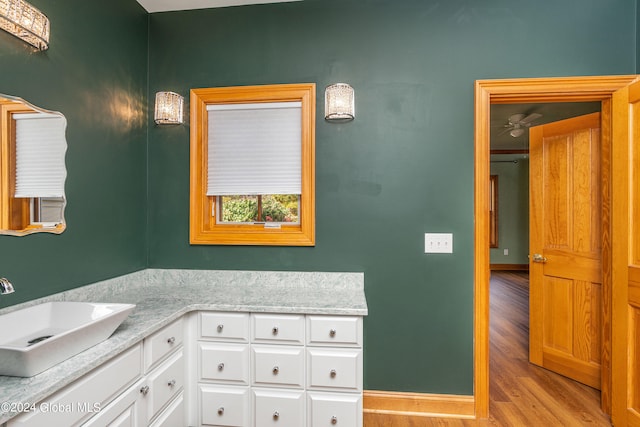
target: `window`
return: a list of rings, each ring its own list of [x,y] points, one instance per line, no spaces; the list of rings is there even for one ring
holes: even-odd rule
[[[191,167],[190,196],[190,243],[195,244],[259,245],[314,246],[315,239],[315,84],[293,84],[199,89],[191,90]]]

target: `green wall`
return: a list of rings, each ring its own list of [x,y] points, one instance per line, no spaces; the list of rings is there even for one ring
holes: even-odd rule
[[[0,276],[10,278],[17,292],[0,298],[0,307],[10,305],[140,269],[146,267],[146,137],[147,34],[148,14],[133,0],[98,1],[94,0],[28,0],[50,17],[51,25],[50,50],[40,52],[5,32],[0,30],[0,93],[19,96],[41,107],[62,112],[67,118],[67,173],[66,190],[68,205],[66,210],[67,230],[61,235],[40,234],[23,237],[0,236]]]
[[[629,74],[636,70],[636,0],[562,0],[543,4],[519,0],[449,0],[321,0],[210,10],[147,14],[134,0],[31,0],[52,19],[51,49],[38,53],[0,31],[0,91],[64,113],[68,120],[67,231],[60,236],[37,235],[20,238],[0,236],[0,275],[11,278],[18,292],[0,299],[1,307],[143,268],[239,269],[363,271],[370,314],[365,321],[365,388],[370,389],[472,394],[473,258],[473,83],[475,79],[543,76]],[[186,95],[191,87],[310,82],[318,83],[317,148],[317,244],[314,248],[194,247],[188,245],[188,212],[189,126],[156,128],[147,113],[156,90],[174,90]],[[337,81],[349,82],[356,90],[356,121],[345,124],[327,124],[322,117],[322,88]],[[454,255],[424,255],[423,232],[454,232]]]
[[[498,248],[490,248],[490,263],[495,264],[528,264],[529,240],[529,204],[528,200],[529,178],[529,158],[519,158],[516,163],[509,162],[491,163],[491,175],[498,175]],[[503,249],[509,249],[509,254],[505,257]]]
[[[317,245],[312,248],[189,246],[188,241],[188,214],[189,126],[149,128],[149,266],[163,268],[364,271],[369,314],[365,322],[365,389],[472,394],[473,260],[473,87],[475,79],[519,77],[620,74],[633,73],[636,67],[636,0],[561,0],[556,2],[451,0],[446,2],[422,0],[306,0],[302,2],[235,8],[151,14],[150,20],[149,93],[169,89],[188,96],[190,88],[236,85],[317,82]],[[323,119],[323,87],[341,81],[351,84],[356,90],[356,120],[346,124],[327,124]],[[423,232],[453,232],[454,255],[424,255]]]

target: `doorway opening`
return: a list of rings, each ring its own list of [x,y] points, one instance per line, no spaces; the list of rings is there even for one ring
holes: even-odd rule
[[[491,269],[490,292],[490,405],[491,419],[510,419],[509,423],[522,424],[528,423],[565,425],[573,419],[604,426],[610,425],[600,407],[599,377],[600,338],[600,323],[585,325],[582,311],[600,313],[600,277],[594,277],[595,283],[587,284],[575,277],[574,270],[557,271],[559,261],[553,252],[582,254],[587,248],[574,242],[589,242],[590,257],[600,258],[599,227],[594,225],[594,220],[599,221],[600,202],[593,208],[591,201],[600,191],[599,143],[600,125],[597,119],[597,135],[585,131],[582,126],[586,117],[599,118],[601,102],[505,104],[491,104],[490,179],[490,207]],[[554,216],[551,224],[545,219],[545,236],[541,242],[540,233],[534,233],[529,241],[531,231],[529,218],[546,218],[562,206],[562,200],[572,201],[571,205],[582,202],[579,216]],[[532,263],[534,275],[529,275],[529,252],[547,253],[556,270],[547,280],[560,281],[552,284],[541,294],[544,287],[539,264]],[[571,172],[564,176],[555,169],[540,176],[542,166],[540,149],[544,144],[545,159],[552,164],[565,164],[573,158]],[[554,341],[543,344],[539,339],[545,319],[549,314],[569,320],[558,325],[551,323],[550,336],[557,336]],[[547,196],[553,205],[551,210],[541,209],[540,201],[548,184],[536,186],[536,179],[545,181],[551,177],[556,182],[554,194]],[[584,381],[582,371],[585,362],[591,371],[598,371],[597,380],[589,380],[590,388],[573,380]],[[566,365],[560,367],[542,359],[543,352],[552,352],[548,357],[564,357]],[[540,136],[544,129],[557,131],[543,143]],[[584,164],[585,157],[571,154],[581,153],[580,148],[588,150],[590,161]],[[536,309],[529,305],[532,297],[538,298],[545,294],[544,300],[536,299]],[[529,128],[536,129],[534,141],[530,141]],[[532,151],[535,168],[530,169],[530,146]],[[558,295],[557,289],[571,290],[571,298],[564,292]],[[545,408],[545,411],[528,411],[523,408]],[[554,307],[550,311],[540,310],[539,306]],[[586,302],[580,299],[584,292],[589,296]],[[578,338],[579,346],[573,344],[573,334]],[[593,350],[584,354],[584,344]],[[588,316],[596,322],[601,318]]]
[[[489,219],[490,133],[490,104],[508,104],[552,102],[601,102],[602,108],[603,166],[603,179],[610,183],[609,150],[611,145],[612,97],[613,93],[634,81],[637,76],[610,76],[606,77],[579,77],[539,79],[485,80],[476,82],[475,93],[475,146],[474,197],[475,236],[474,251],[474,398],[476,418],[489,418],[489,294],[490,290]],[[611,270],[610,218],[606,217],[609,207],[604,206],[602,243],[603,275],[603,343],[602,378],[602,409],[610,414],[611,398],[611,297],[612,293]],[[603,191],[610,191],[609,186],[605,185]]]

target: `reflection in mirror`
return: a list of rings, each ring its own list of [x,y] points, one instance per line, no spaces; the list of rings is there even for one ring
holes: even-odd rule
[[[16,97],[0,94],[0,234],[20,236],[38,232],[61,233],[65,230],[64,210],[66,205],[64,186],[66,177],[65,156],[67,145],[65,136],[66,118],[61,113],[45,110]]]

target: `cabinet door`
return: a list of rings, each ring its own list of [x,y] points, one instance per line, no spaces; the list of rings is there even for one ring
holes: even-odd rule
[[[298,345],[304,345],[305,341],[305,319],[303,315],[260,314],[252,314],[252,342],[261,343],[268,343]]]
[[[184,385],[184,364],[182,350],[180,350],[151,372],[146,382],[149,388],[146,398],[147,402],[147,412],[149,420],[153,419],[158,412],[179,392],[181,391]]]
[[[199,392],[199,400],[201,425],[206,426],[247,427],[250,425],[250,397],[249,388],[243,387],[232,387],[200,385]]]
[[[186,425],[185,408],[184,396],[181,392],[176,398],[156,419],[149,427],[178,427]]]
[[[254,385],[259,385],[304,388],[304,371],[305,367],[303,347],[275,346],[260,346],[256,345],[252,347],[253,368],[252,372]]]
[[[256,388],[253,390],[254,396],[254,407],[255,427],[301,427],[305,425],[305,400],[303,391],[286,391],[270,389],[262,389]]]
[[[182,316],[181,318],[159,330],[149,337],[145,338],[144,343],[145,372],[147,372],[174,350],[178,348],[183,343],[184,337],[184,322]]]
[[[318,348],[308,348],[308,388],[330,388],[347,389],[351,391],[360,391],[362,388],[362,351],[359,349],[340,349]]]
[[[41,408],[33,412],[26,413],[11,420],[6,424],[10,427],[32,427],[73,426],[78,425],[95,415],[95,407],[104,407],[139,378],[142,371],[142,345],[135,346],[112,359],[58,392],[37,405]]]
[[[144,406],[143,395],[140,390],[145,383],[141,380],[135,384],[104,408],[96,408],[99,412],[86,423],[82,425],[85,427],[140,427],[146,425],[146,412]]]
[[[322,393],[312,392],[308,392],[308,427],[362,427],[362,397],[358,394]]]
[[[362,318],[350,316],[307,316],[307,330],[308,344],[316,346],[341,346],[362,347]]]
[[[249,344],[243,344],[209,343],[201,342],[198,345],[198,355],[199,377],[201,381],[210,381],[248,385],[249,383]]]
[[[230,313],[208,312],[200,312],[200,338],[204,339],[215,340],[243,342],[249,342],[249,313]]]

